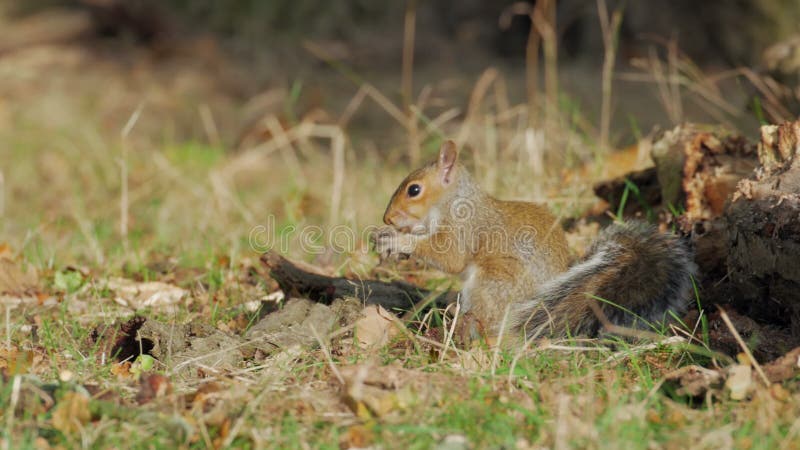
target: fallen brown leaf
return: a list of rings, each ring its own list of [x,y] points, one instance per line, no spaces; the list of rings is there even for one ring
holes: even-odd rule
[[[0,349],[0,369],[4,376],[11,376],[28,372],[33,362],[34,356],[33,352],[29,351],[21,351],[16,347]]]
[[[76,392],[66,392],[58,402],[55,407],[52,418],[52,424],[54,428],[66,435],[80,431],[91,419],[91,415],[89,409],[89,398],[83,394]]]
[[[764,365],[763,369],[770,382],[775,383],[781,382],[800,374],[800,346],[790,351],[785,355],[768,364]]]
[[[372,305],[364,308],[362,312],[363,317],[355,323],[354,333],[359,347],[363,349],[375,348],[384,346],[394,337],[398,334],[402,325],[396,316],[379,305]]]
[[[133,374],[130,371],[131,365],[131,361],[124,361],[117,364],[113,364],[111,368],[111,373],[116,376],[120,380],[127,380],[133,378]]]
[[[11,255],[9,251],[4,251],[0,253],[0,294],[6,294],[16,296],[27,295],[31,295],[38,291],[38,273],[30,264],[24,271],[17,262]]]
[[[188,295],[188,291],[173,285],[161,282],[138,282],[131,280],[119,278],[112,278],[107,281],[107,288],[114,292],[114,300],[119,304],[137,310],[144,308],[152,308],[167,311],[174,310],[179,303]]]
[[[375,439],[375,434],[369,427],[362,425],[353,425],[347,429],[347,432],[341,437],[339,445],[342,449],[355,448],[367,448],[371,446]]]
[[[142,377],[140,383],[140,388],[136,398],[139,404],[145,404],[155,399],[164,397],[168,395],[172,392],[172,387],[170,381],[166,376],[159,374],[150,374]]]

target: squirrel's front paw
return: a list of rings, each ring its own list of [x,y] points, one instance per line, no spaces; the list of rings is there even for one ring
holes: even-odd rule
[[[400,233],[393,228],[387,226],[376,230],[372,235],[372,240],[374,244],[375,250],[380,256],[382,260],[391,256],[396,257],[408,257],[415,249],[418,238],[412,234]]]

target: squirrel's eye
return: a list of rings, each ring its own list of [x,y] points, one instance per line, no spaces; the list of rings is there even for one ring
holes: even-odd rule
[[[411,184],[407,189],[407,195],[410,197],[415,197],[420,194],[421,190],[421,186],[418,184]]]

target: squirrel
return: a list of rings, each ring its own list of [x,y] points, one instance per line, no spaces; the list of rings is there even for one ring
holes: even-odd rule
[[[531,202],[498,200],[483,191],[464,166],[458,162],[458,151],[454,141],[447,141],[441,146],[437,160],[409,174],[394,192],[383,217],[386,226],[378,229],[373,236],[375,248],[383,259],[392,256],[413,256],[444,272],[462,275],[463,282],[459,297],[462,322],[459,335],[468,340],[480,337],[494,339],[507,332],[524,333],[526,338],[584,335],[596,336],[603,331],[604,316],[611,324],[639,328],[685,313],[692,291],[692,277],[697,272],[689,245],[674,235],[661,233],[653,226],[640,222],[618,223],[604,229],[582,260],[570,266],[568,245],[561,225],[545,206]]]

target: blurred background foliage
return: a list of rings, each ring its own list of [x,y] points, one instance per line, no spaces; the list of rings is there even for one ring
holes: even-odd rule
[[[762,122],[777,122],[800,114],[800,7],[795,0],[559,0],[555,1],[417,0],[379,2],[370,0],[0,0],[0,141],[0,177],[5,194],[4,216],[0,213],[0,241],[19,242],[25,253],[45,249],[44,261],[57,256],[102,264],[116,252],[129,261],[132,247],[144,261],[149,251],[171,252],[176,245],[201,253],[208,248],[246,252],[248,231],[269,212],[285,227],[313,224],[366,226],[377,222],[388,195],[411,166],[432,155],[443,136],[459,139],[467,160],[488,189],[502,197],[545,201],[564,217],[581,213],[595,201],[590,185],[603,176],[611,151],[633,148],[657,132],[688,121],[723,125],[754,138]],[[543,4],[551,5],[555,54],[548,56],[530,13]],[[618,31],[604,31],[600,11],[620,15]],[[130,228],[123,230],[120,209],[130,214]],[[307,123],[316,135],[303,135]],[[571,182],[565,174],[578,167]]]
[[[273,39],[338,39],[350,41],[387,33],[401,28],[407,3],[399,1],[343,0],[333,2],[320,0],[42,0],[2,0],[8,11],[19,17],[55,7],[88,9],[94,12],[100,29],[108,33],[123,31],[127,27],[149,39],[148,32],[214,33],[250,51],[257,51],[274,43]],[[691,57],[734,65],[753,65],[765,47],[797,31],[800,23],[800,5],[794,0],[674,0],[667,2],[656,0],[619,1],[608,0],[608,9],[621,8],[624,12],[619,42],[623,48],[640,46],[647,40],[677,38],[681,49]],[[425,34],[463,41],[489,48],[501,55],[522,57],[530,20],[518,17],[506,29],[498,26],[498,18],[514,4],[535,2],[464,0],[409,0],[415,7],[419,28]],[[559,23],[558,31],[564,54],[573,57],[599,57],[602,53],[596,2],[584,0],[559,0],[557,4]]]

